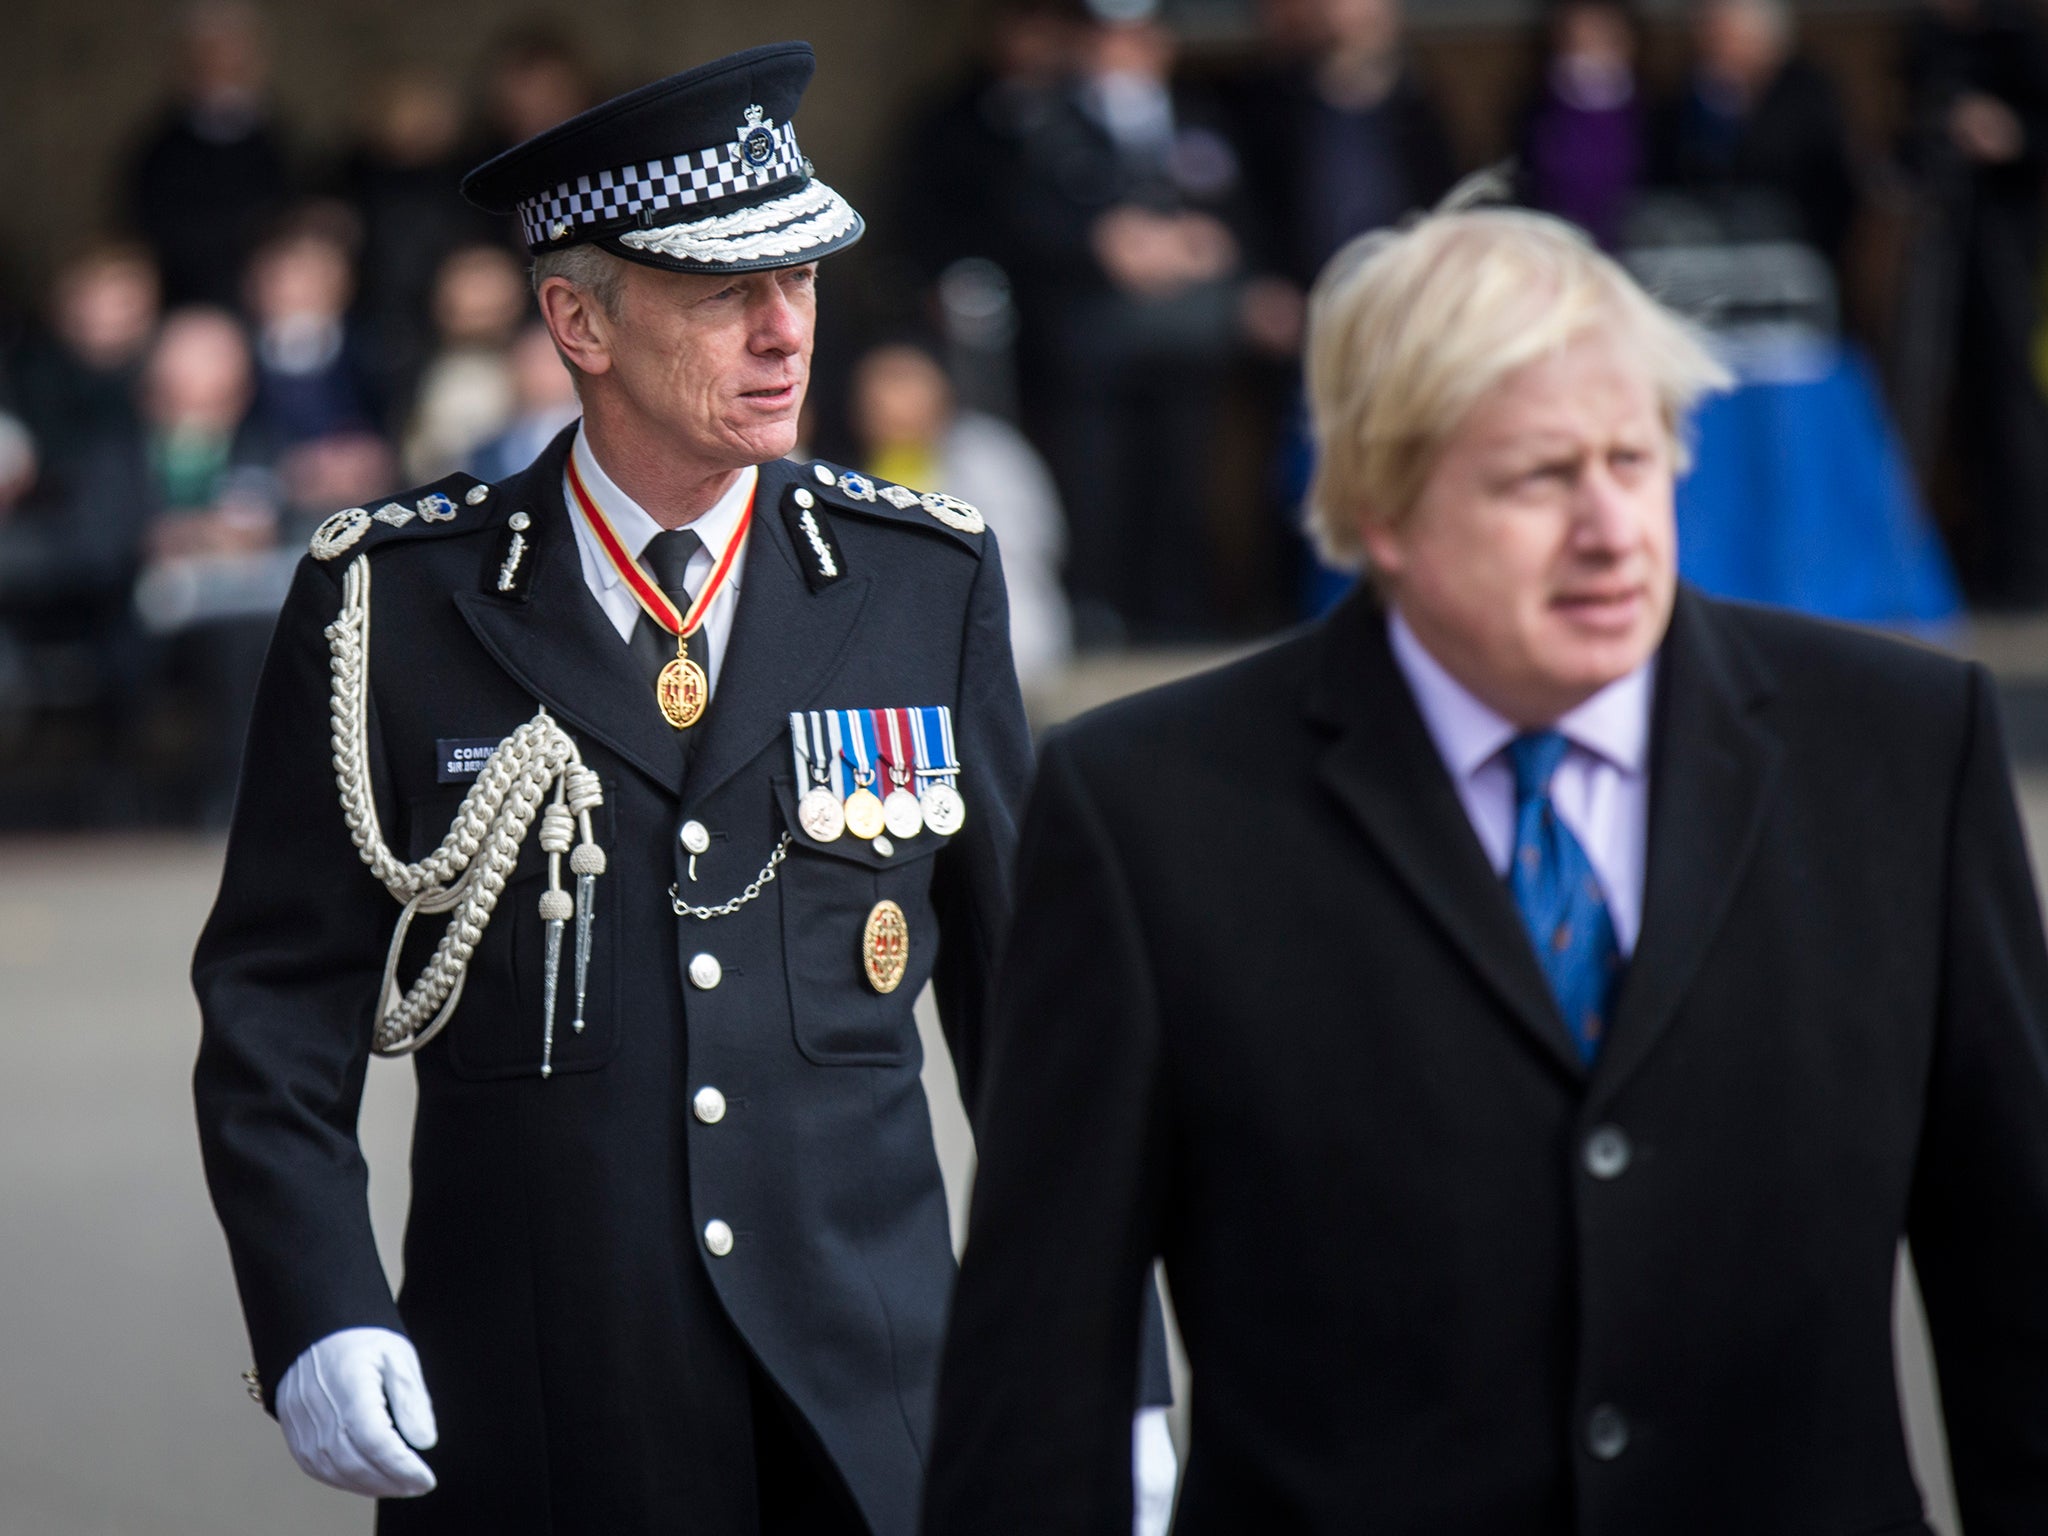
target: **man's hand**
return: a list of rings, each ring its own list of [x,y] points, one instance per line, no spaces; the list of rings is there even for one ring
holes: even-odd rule
[[[308,1475],[344,1491],[380,1498],[414,1497],[434,1490],[436,1476],[412,1448],[429,1449],[437,1442],[437,1429],[416,1352],[409,1339],[388,1329],[365,1327],[342,1330],[313,1343],[287,1370],[275,1398],[279,1421],[294,1459]]]
[[[1167,1408],[1159,1407],[1140,1409],[1133,1422],[1134,1536],[1165,1536],[1171,1518],[1179,1468],[1167,1422]]]

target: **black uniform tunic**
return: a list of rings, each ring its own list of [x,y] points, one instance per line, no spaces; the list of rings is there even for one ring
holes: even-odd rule
[[[436,1493],[383,1506],[381,1530],[478,1533],[746,1530],[754,1519],[749,1356],[805,1416],[877,1533],[913,1531],[953,1263],[911,1004],[931,979],[971,1104],[986,973],[1006,915],[1008,870],[1031,751],[1009,653],[1002,574],[992,537],[948,527],[920,506],[852,499],[791,462],[764,464],[729,649],[707,716],[681,738],[659,715],[649,682],[586,586],[560,488],[566,433],[533,466],[470,503],[467,477],[439,484],[457,516],[371,530],[332,559],[304,561],[280,621],[256,712],[220,896],[194,962],[205,1031],[195,1080],[204,1150],[266,1390],[311,1342],[349,1325],[401,1328],[416,1342],[440,1424]],[[403,1293],[394,1306],[372,1240],[355,1128],[386,947],[400,909],[362,863],[342,819],[331,756],[329,625],[349,562],[366,554],[372,572],[368,728],[375,795],[387,840],[409,861],[440,843],[469,784],[443,781],[444,743],[500,739],[546,708],[604,783],[596,830],[610,866],[597,882],[586,1030],[572,1030],[574,925],[566,937],[550,1079],[541,1067],[545,856],[531,835],[473,960],[453,1021],[416,1056],[419,1091]],[[942,705],[952,707],[967,819],[956,836],[816,843],[796,824],[790,710]],[[862,927],[884,898],[908,918],[908,975],[890,995],[876,993],[862,969]],[[708,907],[745,892],[785,833],[792,843],[774,878],[733,914],[700,921],[672,910],[669,887]],[[809,490],[830,560],[784,514]],[[692,877],[678,830],[692,820],[710,836]],[[436,935],[423,919],[400,974],[416,975]],[[717,958],[716,986],[687,979],[698,954]],[[706,1085],[726,1104],[714,1121],[691,1110]],[[714,1219],[734,1234],[723,1257],[704,1242]]]

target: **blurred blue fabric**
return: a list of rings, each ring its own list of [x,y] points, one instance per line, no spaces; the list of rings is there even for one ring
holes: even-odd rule
[[[1961,617],[1961,597],[1945,550],[1923,507],[1901,444],[1890,424],[1868,365],[1850,349],[1830,346],[1804,369],[1760,377],[1750,372],[1735,391],[1705,401],[1694,421],[1695,468],[1677,487],[1678,565],[1683,577],[1715,595],[1784,606],[1829,618],[1898,628],[1937,630]]]

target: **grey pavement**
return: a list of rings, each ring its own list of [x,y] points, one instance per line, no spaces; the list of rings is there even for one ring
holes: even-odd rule
[[[0,842],[0,1536],[365,1536],[370,1506],[301,1477],[274,1426],[244,1395],[237,1375],[248,1360],[225,1250],[206,1200],[191,1119],[188,1080],[198,1023],[184,973],[218,873],[219,847],[208,840]],[[373,1166],[372,1201],[388,1264],[403,1217],[411,1077],[404,1064],[375,1063],[362,1128]],[[1927,1369],[1908,1306],[1901,1305],[1907,1411],[1924,1477],[1944,1518],[1946,1495]],[[927,1074],[940,1146],[958,1208],[969,1164],[964,1123],[940,1047]],[[2048,776],[2030,775],[2024,789],[2034,847],[2048,846]]]

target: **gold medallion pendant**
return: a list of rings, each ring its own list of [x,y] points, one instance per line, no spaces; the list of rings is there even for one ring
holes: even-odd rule
[[[869,789],[862,787],[855,789],[843,803],[846,829],[863,840],[871,840],[881,834],[886,827],[882,801]]]
[[[657,701],[664,716],[675,729],[682,730],[692,726],[703,716],[709,697],[708,679],[702,668],[679,648],[678,656],[663,667],[656,682]]]
[[[867,978],[876,992],[885,995],[897,989],[907,973],[908,951],[907,923],[903,909],[892,900],[883,900],[876,904],[867,918],[862,940],[863,963]]]

